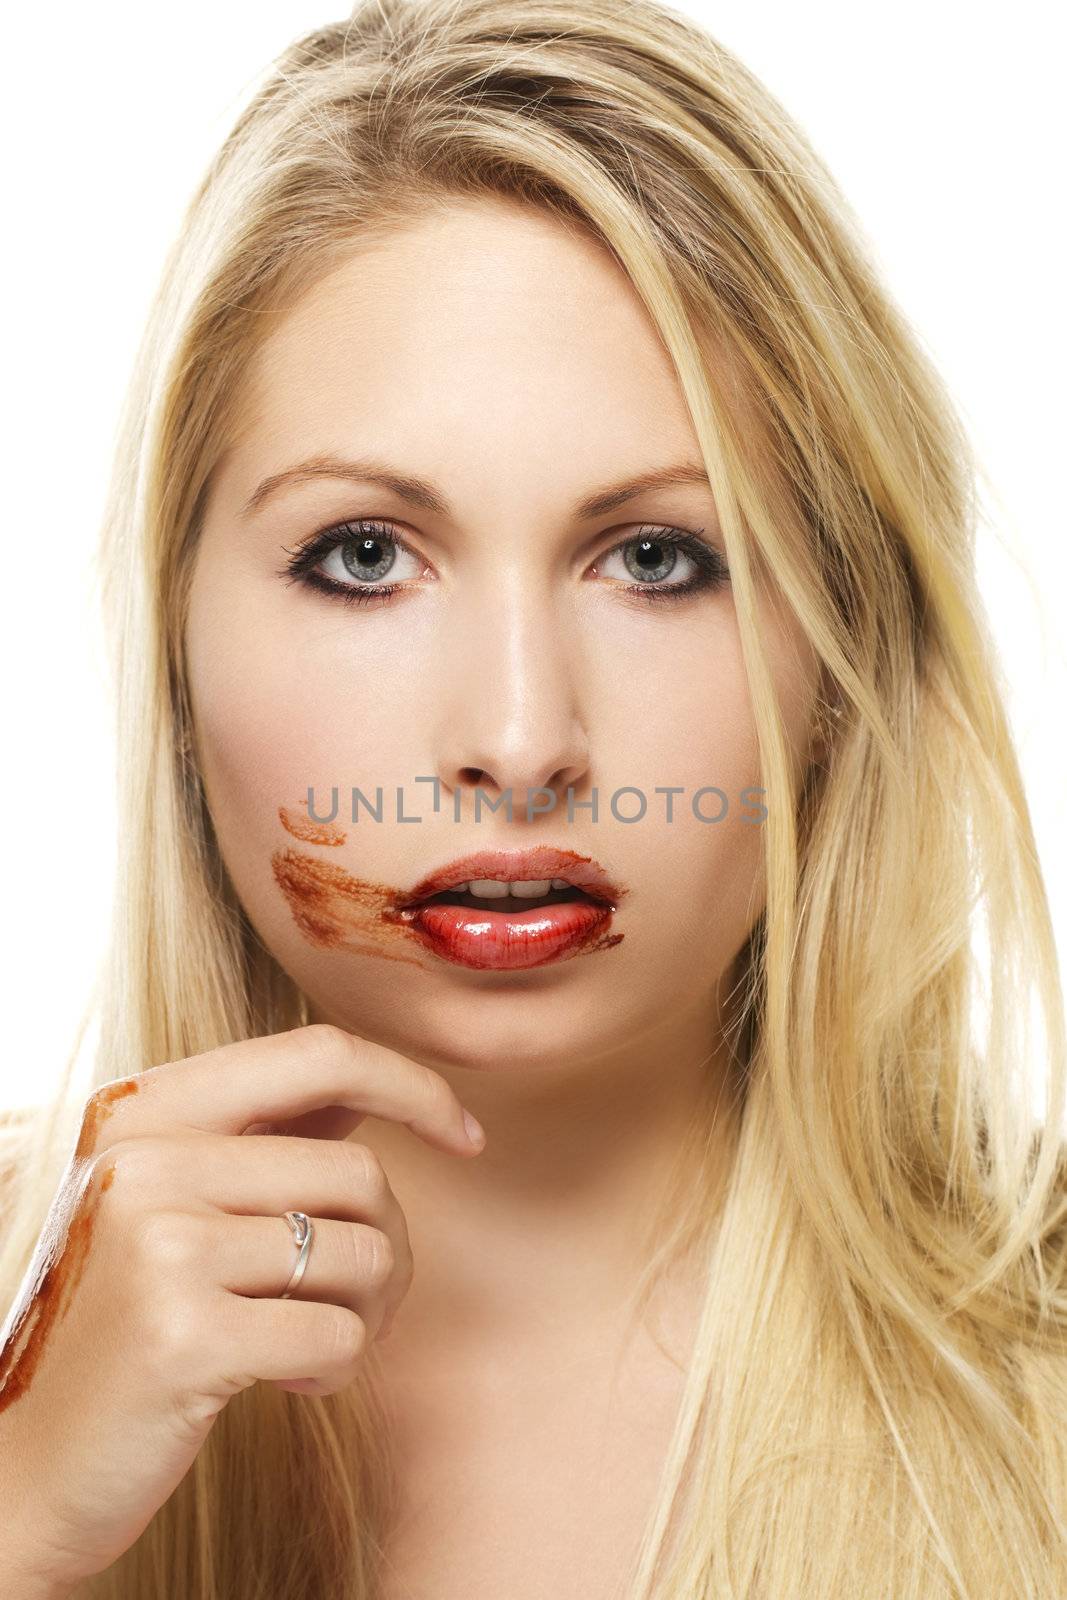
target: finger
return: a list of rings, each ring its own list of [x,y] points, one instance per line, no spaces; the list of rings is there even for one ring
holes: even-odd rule
[[[323,1391],[337,1390],[353,1380],[368,1343],[368,1331],[358,1314],[343,1306],[312,1301],[248,1298],[221,1290],[210,1300],[208,1311],[215,1333],[212,1362],[215,1373],[204,1375],[209,1385],[218,1383],[217,1371],[222,1370],[226,1387],[234,1391],[245,1388],[258,1379],[284,1382],[313,1377]]]
[[[115,1165],[118,1169],[112,1192],[129,1195],[131,1211],[148,1219],[158,1213],[195,1211],[281,1217],[286,1209],[301,1210],[311,1216],[368,1224],[390,1234],[401,1258],[409,1251],[406,1219],[378,1155],[368,1147],[354,1141],[315,1141],[268,1134],[254,1137],[187,1135],[123,1140],[100,1155],[97,1166]]]
[[[199,1197],[226,1214],[228,1222],[241,1213],[260,1219],[292,1210],[304,1211],[318,1225],[333,1220],[338,1226],[362,1224],[387,1238],[401,1286],[395,1302],[402,1298],[413,1274],[413,1259],[406,1216],[390,1184],[379,1157],[366,1146],[343,1142],[326,1144],[265,1135],[253,1142],[241,1140],[206,1141],[206,1164],[200,1174]],[[299,1196],[278,1207],[279,1174],[284,1171],[289,1193]],[[302,1292],[311,1261],[300,1286]]]
[[[159,1212],[150,1219],[143,1247],[151,1251],[155,1267],[179,1278],[202,1277],[208,1268],[213,1285],[250,1298],[282,1298],[300,1255],[285,1217]],[[372,1338],[403,1299],[411,1279],[411,1258],[406,1246],[398,1253],[389,1234],[369,1225],[312,1217],[313,1235],[305,1270],[291,1297],[345,1306],[360,1315]]]
[[[334,1111],[348,1112],[351,1131],[368,1114],[401,1123],[427,1142],[451,1153],[474,1154],[482,1147],[468,1136],[462,1103],[440,1074],[400,1053],[325,1023],[224,1046],[192,1058],[155,1067],[107,1086],[89,1099],[77,1153],[87,1156],[118,1139],[167,1132],[177,1126],[204,1132],[238,1134],[255,1124],[279,1125],[327,1108],[332,1112],[323,1125],[342,1126]]]

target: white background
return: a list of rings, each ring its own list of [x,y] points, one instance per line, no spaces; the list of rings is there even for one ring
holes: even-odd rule
[[[103,948],[114,852],[113,756],[92,562],[120,397],[163,255],[199,175],[272,57],[296,35],[346,12],[298,0],[188,0],[180,7],[107,2],[20,8],[5,24],[6,66],[2,115],[8,245],[2,259],[6,410],[6,578],[0,589],[6,768],[2,804],[6,917],[0,1107],[42,1103],[69,1048]],[[859,214],[890,289],[944,372],[989,473],[980,570],[1012,695],[1011,705],[1062,953],[1067,903],[1064,604],[1063,262],[1055,232],[1062,224],[1061,39],[1055,7],[1028,0],[1003,9],[909,0],[877,8],[834,0],[719,0],[684,4],[768,84],[811,137]]]

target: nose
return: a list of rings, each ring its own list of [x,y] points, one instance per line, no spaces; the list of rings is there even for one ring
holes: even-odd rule
[[[577,669],[575,641],[561,620],[558,603],[548,591],[533,593],[529,580],[515,570],[476,598],[471,596],[462,616],[449,618],[447,644],[442,650],[436,769],[442,784],[453,791],[478,786],[490,799],[510,790],[514,816],[526,816],[527,791],[554,791],[558,809],[569,786],[577,793],[588,775],[589,745],[581,703],[581,672]],[[545,797],[534,794],[532,800],[540,812]]]

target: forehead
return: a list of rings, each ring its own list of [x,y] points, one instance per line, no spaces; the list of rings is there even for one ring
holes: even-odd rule
[[[267,472],[302,453],[353,449],[407,459],[428,476],[490,476],[502,466],[533,475],[575,468],[574,492],[630,464],[637,468],[699,451],[671,362],[634,288],[607,250],[591,235],[542,211],[510,202],[478,199],[453,201],[367,245],[357,244],[273,324],[249,363],[235,437],[250,470]]]

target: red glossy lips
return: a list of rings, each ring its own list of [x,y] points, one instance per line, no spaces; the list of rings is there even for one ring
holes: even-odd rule
[[[409,894],[397,896],[396,909],[386,916],[406,924],[425,946],[444,959],[472,968],[510,970],[533,967],[620,943],[622,934],[609,934],[613,914],[627,890],[613,882],[593,859],[542,845],[526,852],[487,851],[464,857],[425,877]],[[431,901],[431,897],[481,877],[510,882],[518,880],[564,879],[587,896],[526,909],[493,909]]]

